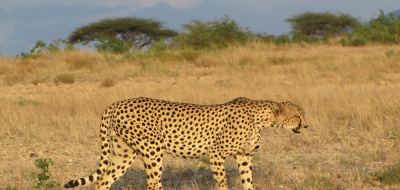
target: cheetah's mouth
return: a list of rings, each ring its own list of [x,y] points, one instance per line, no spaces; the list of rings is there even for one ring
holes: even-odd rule
[[[300,133],[300,127],[295,127],[297,128],[293,128],[292,131],[297,134]]]
[[[299,118],[300,121],[297,127],[292,129],[293,132],[297,134],[301,133],[300,132],[300,129],[302,125],[301,119]]]

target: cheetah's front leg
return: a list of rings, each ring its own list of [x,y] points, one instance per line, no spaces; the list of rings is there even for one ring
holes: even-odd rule
[[[162,190],[161,178],[162,170],[162,163],[163,155],[162,151],[159,150],[159,148],[151,147],[149,151],[143,154],[143,160],[147,178],[147,190]]]
[[[253,190],[252,170],[252,156],[242,156],[238,155],[234,157],[238,165],[240,175],[242,184],[244,190]]]
[[[210,159],[211,169],[213,173],[213,176],[216,181],[218,186],[218,190],[226,190],[228,189],[225,171],[225,158],[219,155],[210,155]]]

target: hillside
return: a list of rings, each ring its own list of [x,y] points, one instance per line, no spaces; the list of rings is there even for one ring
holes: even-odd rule
[[[398,173],[388,169],[400,161],[400,100],[399,96],[400,88],[400,46],[385,46],[343,47],[339,45],[315,44],[276,45],[260,43],[251,43],[247,45],[211,51],[169,50],[162,52],[125,54],[117,55],[74,51],[40,55],[30,59],[0,58],[0,190],[8,185],[23,189],[30,189],[33,182],[31,173],[36,172],[33,163],[36,158],[52,158],[55,164],[50,169],[56,181],[63,183],[73,178],[84,176],[93,171],[100,155],[98,138],[100,117],[107,105],[125,98],[144,96],[174,101],[202,104],[213,104],[226,102],[236,97],[243,96],[254,99],[268,99],[278,101],[291,101],[304,107],[310,127],[298,135],[283,129],[266,129],[263,135],[261,148],[254,160],[254,183],[257,189],[267,190],[278,189],[352,189],[356,190],[385,189],[393,190],[400,189],[400,180],[388,178],[386,174],[399,177]],[[205,158],[198,160],[186,160],[167,156],[163,181],[166,190],[212,189],[212,177]],[[113,189],[144,189],[146,175],[139,158],[128,173],[115,185]],[[238,189],[241,183],[235,163],[231,159],[227,164],[231,189]]]

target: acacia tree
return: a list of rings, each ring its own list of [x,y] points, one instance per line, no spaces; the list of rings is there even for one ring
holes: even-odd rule
[[[339,36],[349,32],[356,26],[360,24],[358,20],[350,15],[344,14],[335,14],[328,12],[317,13],[315,12],[306,12],[301,14],[293,16],[287,19],[287,20],[291,25],[293,35],[298,35],[320,39],[326,39],[332,37]]]
[[[124,42],[125,45],[132,46],[139,49],[149,45],[153,42],[165,38],[169,38],[177,35],[177,32],[173,30],[164,28],[161,22],[156,20],[150,19],[146,19],[130,17],[123,17],[125,18],[105,19],[101,20],[76,29],[68,38],[69,42],[73,44],[80,43],[84,45],[94,42]]]

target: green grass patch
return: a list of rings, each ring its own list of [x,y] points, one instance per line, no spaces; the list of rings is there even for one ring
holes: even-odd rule
[[[376,174],[377,177],[380,182],[387,184],[396,184],[400,183],[400,162],[397,163],[384,169]]]
[[[3,189],[5,190],[17,190],[17,188],[16,187],[8,186]]]
[[[39,102],[37,101],[26,99],[20,97],[20,99],[19,97],[16,103],[21,106],[22,106],[35,105],[33,106],[39,105]]]

